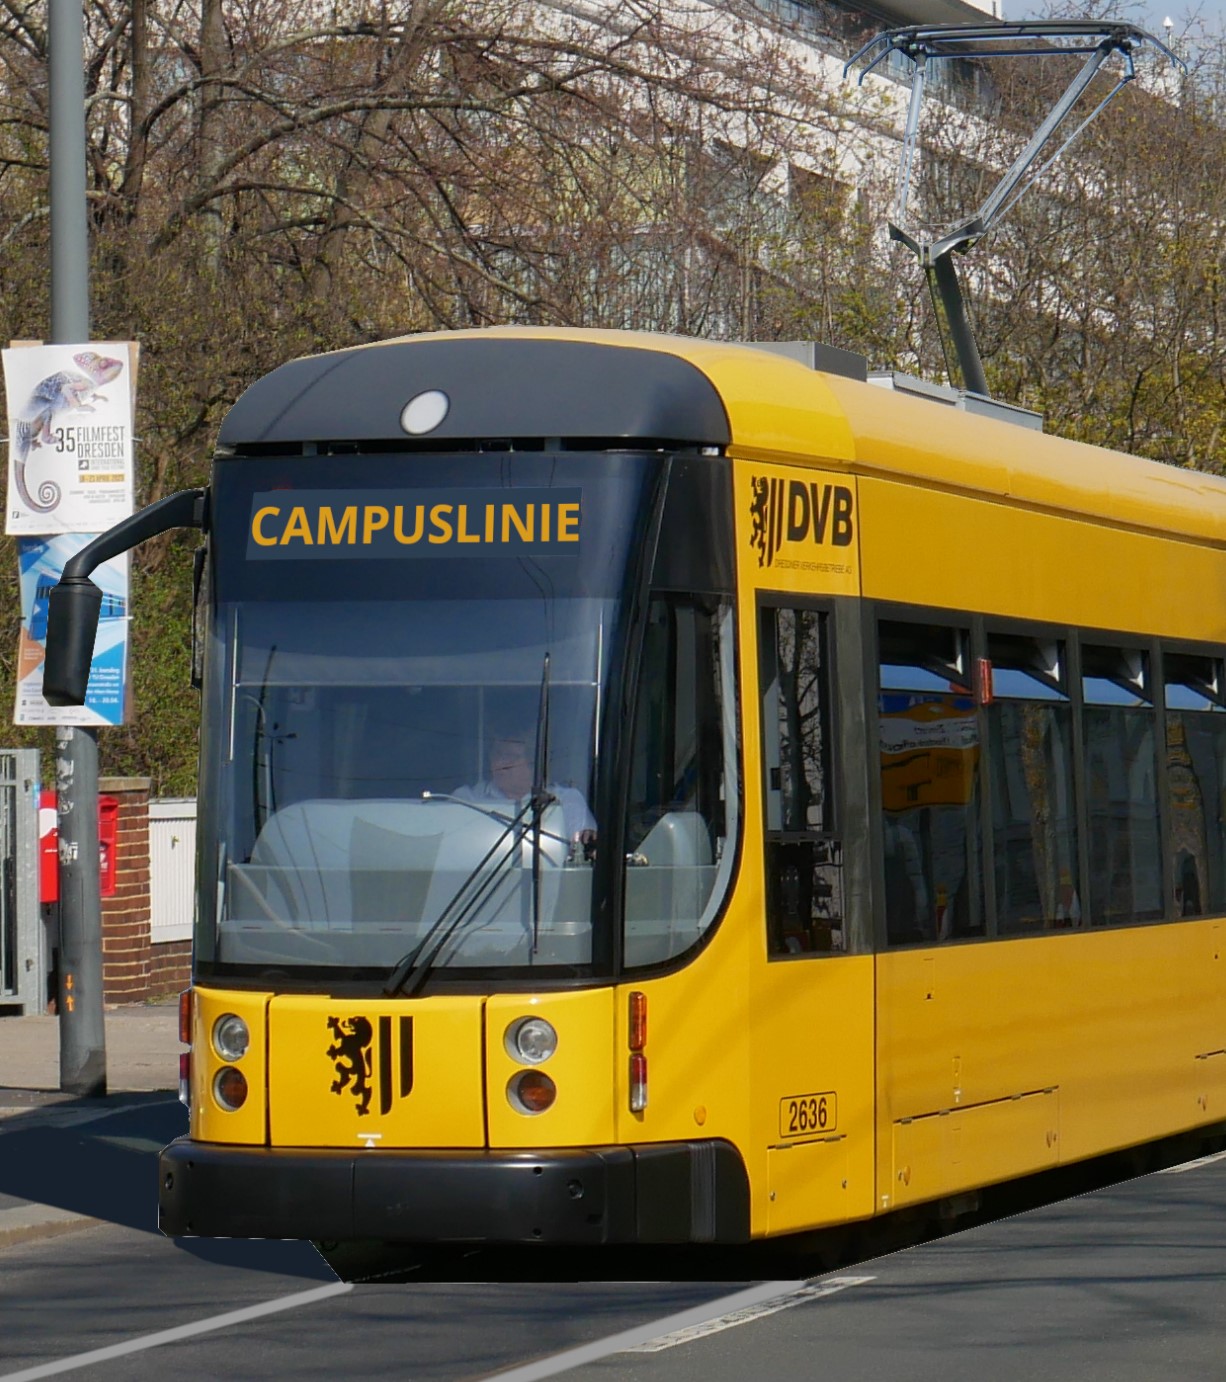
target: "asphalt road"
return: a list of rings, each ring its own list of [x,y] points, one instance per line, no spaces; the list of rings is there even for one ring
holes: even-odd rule
[[[561,1373],[570,1382],[691,1382],[726,1382],[753,1377],[853,1382],[899,1378],[914,1382],[1031,1382],[1037,1378],[1100,1382],[1153,1382],[1157,1379],[1222,1382],[1226,1368],[1226,1159],[1148,1176],[871,1261],[839,1274],[850,1283],[842,1290],[751,1323],[648,1352],[617,1355]]]
[[[101,1379],[392,1377],[455,1382],[498,1375],[519,1382],[547,1377],[729,1382],[746,1378],[927,1379],[1099,1378],[1130,1382],[1159,1378],[1226,1379],[1226,1159],[1139,1179],[833,1272],[815,1281],[764,1274],[762,1255],[475,1253],[402,1262],[397,1283],[340,1284],[309,1244],[167,1241],[156,1231],[154,1171],[156,1149],[183,1129],[183,1111],[163,1095],[102,1118],[72,1122],[73,1110],[38,1110],[6,1120],[0,1133],[0,1197],[32,1199],[99,1222],[0,1246],[0,1380],[69,1374]]]

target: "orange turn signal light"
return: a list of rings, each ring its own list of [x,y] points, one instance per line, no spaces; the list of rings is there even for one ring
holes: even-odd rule
[[[229,1111],[237,1111],[246,1101],[248,1090],[246,1078],[240,1070],[231,1066],[224,1066],[218,1072],[213,1082],[214,1095],[220,1106]]]
[[[557,1090],[554,1081],[541,1070],[528,1070],[515,1075],[508,1085],[507,1094],[512,1107],[525,1114],[534,1115],[544,1112],[552,1106],[556,1099]]]
[[[640,991],[633,991],[629,995],[628,1046],[631,1051],[641,1051],[645,1049],[647,1038],[647,995]]]
[[[179,1039],[182,1044],[191,1045],[193,991],[190,987],[179,994]]]

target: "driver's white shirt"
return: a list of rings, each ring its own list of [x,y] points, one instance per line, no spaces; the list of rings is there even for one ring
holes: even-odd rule
[[[551,785],[547,789],[562,807],[567,839],[574,841],[583,831],[595,831],[596,823],[581,792],[577,789],[570,787]],[[492,781],[480,780],[475,785],[458,787],[452,794],[457,800],[488,805],[514,813],[524,802],[506,796]]]

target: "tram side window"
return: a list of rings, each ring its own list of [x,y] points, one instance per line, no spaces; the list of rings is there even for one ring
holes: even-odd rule
[[[765,803],[765,872],[768,951],[771,956],[830,953],[844,948],[844,924],[842,846],[837,831],[830,716],[829,622],[826,614],[815,609],[765,607],[760,610],[759,645]]]
[[[969,631],[945,626],[884,621],[879,624],[879,715],[885,908],[889,945],[931,943],[983,934],[981,849],[978,806],[979,720],[970,684]]]
[[[1093,925],[1119,925],[1160,918],[1164,914],[1157,786],[1156,728],[1148,658],[1143,650],[1085,644],[1082,648],[1083,719],[1090,887],[1089,914]]]
[[[1170,816],[1170,877],[1174,891],[1174,915],[1189,917],[1226,912],[1226,823],[1222,820],[1226,801],[1226,679],[1221,660],[1168,652],[1164,657],[1166,697],[1166,747]]]
[[[735,769],[735,701],[731,602],[695,596],[655,598],[650,606],[642,658],[631,762],[626,834],[624,953],[627,967],[659,963],[683,952],[701,936],[718,914],[733,859],[738,791],[730,775]]]
[[[1073,771],[1072,710],[1067,686],[1063,643],[1027,637],[989,633],[987,647],[992,679],[992,701],[988,708],[988,744],[993,768],[991,810],[997,925],[1001,934],[1081,925],[1082,911],[1077,889],[1079,866]]]

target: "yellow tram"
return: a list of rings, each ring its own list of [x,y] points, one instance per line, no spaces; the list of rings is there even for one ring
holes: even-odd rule
[[[624,332],[504,329],[425,335],[293,362],[253,385],[224,421],[208,490],[131,521],[133,540],[174,522],[204,527],[208,551],[198,604],[204,688],[194,985],[184,1003],[191,1132],[161,1156],[161,1227],[170,1234],[455,1242],[735,1242],[854,1221],[1214,1122],[1226,1117],[1226,834],[1226,486],[1218,479],[1043,436],[1029,427],[881,387],[844,356],[833,373],[751,347]],[[64,606],[53,613],[48,696],[77,694],[52,668]],[[87,587],[88,553],[62,586]]]

